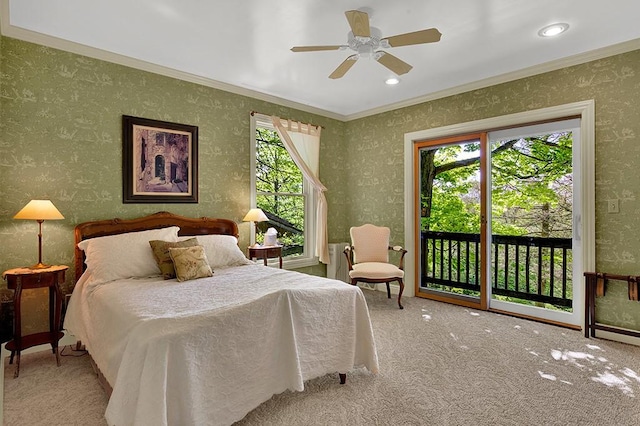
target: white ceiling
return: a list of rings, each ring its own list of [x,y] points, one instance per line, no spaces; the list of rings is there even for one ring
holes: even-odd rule
[[[1,32],[7,36],[35,42],[208,85],[344,120],[348,120],[585,61],[640,48],[640,0],[370,0],[244,0],[240,1],[204,0],[1,0]],[[290,52],[292,45],[346,45],[349,26],[343,12],[355,9],[369,12],[372,26],[379,28],[385,37],[435,27],[443,34],[439,43],[391,48],[387,51],[415,67],[395,86],[386,86],[383,81],[393,74],[374,60],[360,59],[342,79],[332,80],[327,77],[352,51]],[[566,33],[551,39],[538,37],[539,29],[554,22],[566,22],[571,26]]]

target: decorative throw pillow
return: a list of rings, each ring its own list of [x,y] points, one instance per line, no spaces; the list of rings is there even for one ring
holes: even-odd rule
[[[170,255],[169,250],[171,248],[180,248],[196,246],[198,245],[198,241],[195,237],[186,240],[175,242],[171,241],[155,240],[149,241],[155,259],[163,277],[166,280],[176,278],[176,275],[173,262]]]
[[[245,255],[238,246],[238,241],[236,237],[228,235],[197,235],[198,243],[203,246],[208,260],[212,268],[217,269],[232,266],[244,265],[253,263]]]
[[[160,273],[148,241],[153,240],[178,241],[179,227],[167,227],[165,228],[134,232],[88,239],[78,243],[78,247],[84,251],[87,270],[91,272],[93,283],[102,283],[124,278],[154,276]]]
[[[169,248],[169,252],[174,265],[177,281],[181,282],[198,278],[209,277],[213,275],[213,272],[209,264],[204,250],[202,246],[191,246],[193,247],[177,248]]]

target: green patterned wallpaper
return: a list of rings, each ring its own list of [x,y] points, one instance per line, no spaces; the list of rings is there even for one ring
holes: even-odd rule
[[[44,222],[44,261],[73,265],[73,227],[81,221],[115,217],[131,218],[161,210],[192,216],[228,217],[240,223],[241,245],[248,243],[248,225],[240,222],[249,205],[249,111],[253,110],[322,125],[321,178],[329,190],[329,241],[347,240],[349,226],[369,221],[389,224],[398,243],[403,241],[403,145],[404,133],[588,99],[596,100],[596,207],[597,269],[606,272],[640,275],[640,231],[635,224],[640,208],[633,186],[627,183],[640,181],[640,147],[635,136],[640,134],[640,111],[635,103],[640,93],[640,51],[632,52],[520,80],[441,99],[345,123],[290,108],[21,41],[2,37],[0,43],[0,177],[4,185],[0,189],[0,243],[3,247],[0,269],[34,263],[37,256],[36,224],[10,219],[31,198],[52,198],[66,220]],[[167,205],[121,204],[121,118],[123,114],[198,125],[200,134],[200,203]],[[599,300],[598,320],[640,330],[640,305],[625,299],[623,285],[613,285],[606,298]],[[620,198],[620,214],[606,214],[606,199]],[[303,269],[308,273],[323,274],[324,266]]]
[[[130,218],[165,210],[188,216],[226,217],[239,222],[241,248],[249,243],[249,224],[241,221],[250,204],[250,110],[323,125],[321,161],[324,166],[320,176],[328,188],[343,186],[344,163],[335,152],[341,149],[345,123],[251,98],[9,38],[1,37],[0,62],[0,197],[0,224],[1,270],[32,264],[37,262],[37,223],[11,219],[32,198],[50,198],[65,217],[62,221],[48,221],[43,224],[43,260],[48,263],[73,265],[73,227],[83,221],[117,217]],[[199,126],[199,204],[122,204],[122,114]],[[338,204],[330,213],[330,222],[335,222],[344,215]],[[303,269],[308,273],[324,274],[324,266]],[[330,203],[341,195],[340,190],[326,194]],[[37,297],[40,304],[36,311],[46,309],[46,300]],[[67,279],[69,288],[74,280],[71,269]]]
[[[349,166],[348,221],[356,224],[370,221],[389,225],[398,242],[404,241],[403,222],[403,158],[405,133],[591,99],[595,99],[596,115],[596,265],[598,271],[611,273],[640,275],[640,193],[635,187],[640,181],[640,50],[519,80],[384,113],[347,123],[345,144]],[[626,283],[613,282],[605,299],[598,299],[597,319],[602,322],[640,330],[640,303],[626,300]],[[620,198],[620,214],[606,214],[607,199]]]

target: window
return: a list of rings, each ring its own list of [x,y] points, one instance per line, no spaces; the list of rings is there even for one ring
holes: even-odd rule
[[[251,241],[263,242],[264,233],[269,228],[275,228],[278,234],[278,240],[283,246],[284,264],[288,267],[301,267],[317,263],[314,253],[315,247],[314,192],[284,146],[269,117],[257,115],[252,116],[253,131],[252,158],[252,206],[256,206],[264,211],[270,221],[258,223],[258,234]]]

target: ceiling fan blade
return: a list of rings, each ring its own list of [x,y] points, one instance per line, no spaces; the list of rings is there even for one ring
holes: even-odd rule
[[[379,51],[375,54],[382,54],[378,57],[376,56],[376,60],[384,66],[399,76],[408,72],[412,69],[412,66],[396,57],[390,54],[383,51]]]
[[[344,47],[340,45],[336,45],[332,46],[326,45],[328,46],[296,46],[291,48],[290,50],[294,52],[302,52],[317,51],[321,51],[338,50],[342,47]]]
[[[329,77],[329,78],[333,79],[337,79],[343,77],[346,73],[356,62],[358,58],[358,54],[355,54],[350,56],[341,63],[333,72]]]
[[[442,34],[435,28],[402,34],[382,39],[381,41],[386,40],[391,47],[395,47],[419,44],[436,42],[440,41]]]
[[[348,21],[354,36],[369,37],[371,36],[370,31],[369,21],[369,17],[367,13],[356,10],[353,10],[344,12]]]

